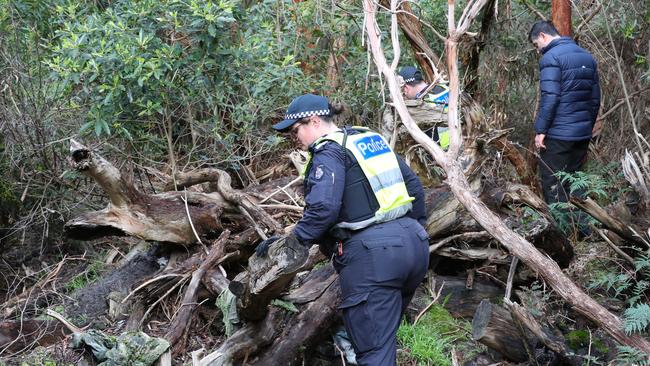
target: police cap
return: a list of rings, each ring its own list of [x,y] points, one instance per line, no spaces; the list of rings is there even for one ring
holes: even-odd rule
[[[403,79],[405,83],[408,83],[416,81],[422,81],[423,79],[421,72],[415,67],[413,66],[407,66],[402,68],[399,72],[399,74]]]
[[[284,119],[278,123],[273,125],[273,129],[280,131],[285,131],[300,119],[314,115],[321,116],[325,116],[330,115],[329,103],[327,98],[325,97],[312,94],[305,94],[294,99],[290,104],[285,114]]]

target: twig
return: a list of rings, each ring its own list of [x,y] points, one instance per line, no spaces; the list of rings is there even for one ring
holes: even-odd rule
[[[203,248],[206,253],[208,252],[207,248],[203,243],[198,234],[194,226],[189,210],[189,208],[187,200],[187,191],[185,187],[184,189],[184,196],[181,197],[182,201],[183,200],[187,217],[191,228],[194,235],[198,242]]]
[[[469,239],[473,240],[485,238],[489,238],[491,236],[485,231],[480,231],[478,232],[470,232],[453,235],[443,239],[438,242],[434,244],[429,246],[429,254],[433,253],[440,248],[458,239]]]
[[[177,288],[181,286],[190,276],[189,274],[185,274],[187,275],[183,275],[183,278],[175,284],[164,294],[153,303],[147,310],[142,317],[139,322],[140,327],[144,321],[156,305],[169,295]]]
[[[513,280],[517,265],[519,260],[517,256],[513,256],[507,280],[507,284],[505,293],[504,298],[506,300],[510,300],[511,290],[512,290]]]
[[[184,275],[178,274],[163,274],[165,275],[158,276],[147,281],[137,287],[128,294],[121,302],[121,303],[125,303],[128,299],[138,291],[143,288],[152,283],[165,278],[172,277],[184,277]]]
[[[46,309],[46,314],[58,320],[72,332],[75,333],[82,333],[83,331],[82,329],[77,327],[65,319],[62,315],[55,311],[50,309]]]
[[[334,343],[334,345],[336,349],[339,353],[341,358],[341,361],[343,366],[347,365],[345,359],[344,353],[336,343]]]
[[[609,239],[602,230],[597,228],[592,225],[590,225],[592,229],[596,231],[615,252],[624,259],[634,266],[635,262],[633,258],[624,252]]]
[[[247,210],[241,205],[239,205],[238,208],[242,213],[249,221],[253,226],[255,230],[262,240],[264,240],[268,239],[268,236],[264,232],[259,226]]]
[[[267,204],[265,205],[258,205],[259,207],[269,209],[274,209],[291,210],[301,212],[303,212],[305,208],[298,206],[283,204]]]
[[[585,18],[582,21],[576,28],[575,34],[576,33],[578,33],[584,25],[585,26],[602,8],[602,4],[598,4],[598,6]]]
[[[415,326],[421,317],[437,302],[441,295],[442,290],[444,286],[445,282],[443,280],[443,282],[435,295],[432,300],[427,307],[424,308],[416,317],[413,324]]]
[[[278,193],[282,191],[284,192],[285,189],[289,187],[303,179],[303,178],[299,176],[284,186],[280,187],[265,198],[260,201],[259,204],[261,204],[265,202],[269,199],[271,198]]]
[[[522,0],[524,4],[524,5],[541,19],[544,21],[547,21],[547,18],[544,16],[545,15],[535,8],[525,0]]]

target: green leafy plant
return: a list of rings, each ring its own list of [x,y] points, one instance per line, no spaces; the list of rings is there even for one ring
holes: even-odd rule
[[[629,365],[650,366],[650,359],[649,355],[633,347],[625,346],[619,346],[618,349],[616,364],[623,365]]]
[[[650,305],[646,303],[640,303],[632,306],[626,309],[624,315],[624,326],[627,334],[644,332],[650,324]]]
[[[89,284],[95,281],[100,278],[104,265],[101,261],[94,261],[82,272],[77,275],[65,284],[65,289],[69,292],[73,292],[83,288]]]
[[[418,364],[448,366],[452,365],[450,353],[454,347],[462,347],[463,342],[469,342],[470,329],[471,327],[469,323],[454,319],[442,305],[434,304],[419,320],[416,324],[410,324],[404,320],[398,330],[397,336],[401,347],[405,352],[405,357],[415,361]],[[469,346],[464,354],[467,355],[470,351]]]

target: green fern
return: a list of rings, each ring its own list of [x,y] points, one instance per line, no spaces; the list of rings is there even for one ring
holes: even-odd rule
[[[650,270],[650,254],[646,255],[641,255],[635,259],[635,267],[636,271],[646,270]]]
[[[637,304],[625,310],[624,317],[624,324],[625,332],[629,334],[636,332],[643,332],[647,328],[650,323],[650,305],[647,303],[643,303],[641,304]]]
[[[624,273],[606,272],[602,272],[591,281],[591,283],[587,287],[590,289],[599,288],[597,287],[603,288],[607,291],[614,290],[614,297],[618,298],[621,294],[623,292],[633,286],[632,278],[628,274]]]
[[[631,365],[646,366],[650,366],[650,356],[644,352],[633,347],[625,346],[618,346],[618,352],[616,362],[617,365]]]
[[[650,282],[644,280],[640,280],[635,284],[633,289],[632,291],[632,295],[628,300],[631,305],[634,305],[642,299],[648,300],[645,294],[646,294],[646,289],[647,291],[650,287]]]

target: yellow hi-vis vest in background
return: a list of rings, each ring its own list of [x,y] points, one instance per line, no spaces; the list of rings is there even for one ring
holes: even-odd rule
[[[435,104],[443,107],[444,113],[447,113],[448,109],[449,93],[449,87],[445,84],[436,84],[433,90],[432,90],[422,98],[426,103]],[[449,145],[450,140],[448,128],[444,127],[433,127],[437,129],[438,140],[434,140],[443,150],[447,150]]]
[[[354,230],[358,230],[369,226],[375,223],[385,222],[393,220],[403,216],[411,209],[414,198],[409,196],[396,156],[386,141],[382,136],[363,127],[354,127],[359,133],[350,135],[342,131],[336,131],[320,138],[313,144],[316,148],[327,141],[333,141],[349,150],[356,159],[370,185],[379,206],[373,217],[357,222],[339,222],[333,227]],[[310,152],[303,176],[311,164],[312,153]]]

